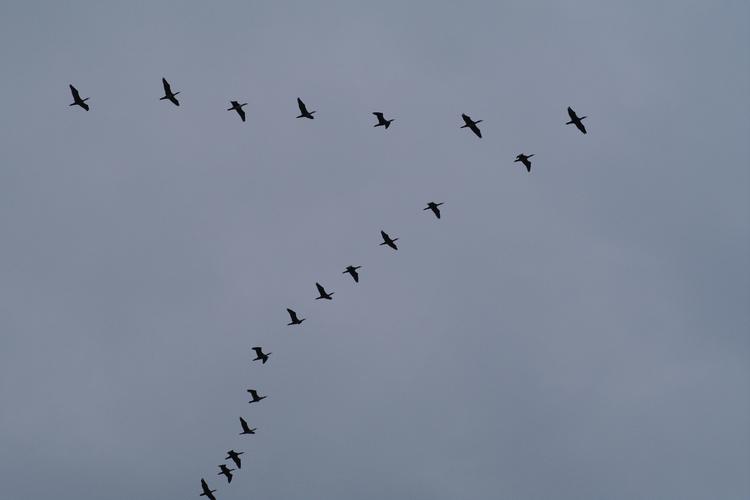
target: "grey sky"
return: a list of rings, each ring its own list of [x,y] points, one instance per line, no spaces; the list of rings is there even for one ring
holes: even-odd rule
[[[153,2],[15,2],[0,4],[0,89],[5,97],[0,117],[0,484],[5,499],[197,499],[201,476],[218,490],[218,498],[327,499],[745,499],[750,497],[750,97],[750,8],[746,2]],[[216,474],[227,449],[245,450],[245,464],[229,487]],[[565,124],[567,105],[587,116],[588,136]],[[69,107],[69,82],[90,98],[91,112]],[[482,140],[459,128],[462,111],[482,120]],[[181,108],[159,100],[163,75],[180,93]],[[295,119],[297,95],[318,112],[314,121]],[[246,124],[227,111],[230,98],[248,102]],[[399,252],[378,246],[380,228],[399,238]],[[373,129],[373,110],[397,119],[389,130]],[[265,367],[250,361],[254,344],[274,353]],[[535,153],[531,176],[512,159],[520,152]],[[316,280],[336,293],[332,302],[314,301]],[[248,440],[238,436],[240,414],[260,431]],[[309,318],[300,328],[287,327],[286,306]],[[441,221],[421,209],[430,200],[445,202]],[[341,273],[348,264],[363,265],[358,286]],[[247,406],[248,386],[270,396],[260,405]]]

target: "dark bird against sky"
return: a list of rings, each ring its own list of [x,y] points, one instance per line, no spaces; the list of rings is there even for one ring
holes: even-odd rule
[[[357,270],[361,268],[363,266],[351,266],[351,265],[346,267],[346,269],[343,273],[343,275],[347,273],[351,275],[355,282],[356,283],[360,282],[359,281],[359,275],[357,271]]]
[[[263,347],[253,347],[252,349],[254,350],[256,354],[256,358],[252,360],[255,361],[259,360],[264,364],[266,363],[269,357],[272,353],[263,353],[262,348]]]
[[[327,293],[323,286],[316,282],[316,287],[318,291],[319,295],[315,300],[322,299],[332,300],[332,295],[336,292],[333,292]]]
[[[388,234],[381,230],[381,235],[383,239],[383,242],[379,244],[380,246],[385,245],[389,246],[390,247],[395,250],[399,250],[395,243],[399,238],[391,239],[391,238]]]
[[[422,210],[431,210],[439,220],[441,217],[441,213],[438,207],[444,204],[443,202],[436,203],[434,202],[429,202],[425,208]]]
[[[162,81],[165,95],[159,99],[162,100],[167,100],[171,101],[174,105],[179,106],[180,104],[176,97],[180,92],[172,92],[170,85],[165,78],[162,78]]]
[[[219,474],[216,475],[224,475],[226,478],[228,483],[231,483],[233,477],[232,473],[235,469],[228,468],[225,464],[220,464],[219,466],[220,470]]]
[[[481,132],[477,125],[477,124],[482,122],[482,120],[473,121],[467,114],[461,114],[465,124],[459,128],[470,128],[480,139],[482,136]]]
[[[242,429],[242,431],[239,435],[255,434],[256,429],[258,428],[250,428],[245,419],[241,417],[239,417]]]
[[[210,490],[205,480],[202,477],[201,482],[202,493],[198,496],[205,496],[210,500],[216,500],[216,497],[212,494],[217,491],[215,490]]]
[[[252,400],[248,402],[251,403],[256,403],[268,397],[266,396],[260,396],[256,390],[252,389],[248,389],[247,392],[251,394]]]
[[[379,122],[373,126],[376,127],[382,126],[386,129],[388,129],[390,125],[394,120],[395,119],[386,120],[382,112],[373,112],[373,116],[374,114],[377,118]]]
[[[569,106],[567,109],[570,119],[566,124],[574,124],[583,134],[587,133],[585,128],[583,124],[582,125],[582,120],[586,118],[586,116],[578,117],[574,110]]]
[[[313,114],[317,112],[315,111],[308,112],[307,108],[304,102],[299,98],[297,98],[297,101],[300,112],[300,115],[297,116],[297,118],[303,118],[314,119]]]
[[[75,101],[68,106],[78,105],[79,106],[89,112],[89,106],[85,103],[90,98],[81,99],[80,95],[77,89],[71,84],[69,86],[74,100]]]
[[[232,449],[227,452],[227,457],[225,457],[225,461],[230,459],[234,462],[238,469],[241,469],[241,462],[240,455],[244,454],[244,452],[237,452]]]
[[[298,318],[297,313],[293,310],[287,308],[287,311],[290,317],[291,322],[287,324],[287,326],[296,325],[300,325],[307,318]]]
[[[521,162],[526,168],[529,173],[531,170],[531,163],[529,159],[534,156],[536,155],[532,154],[528,155],[522,154],[518,154],[514,162]]]
[[[246,116],[244,110],[241,108],[248,104],[249,103],[243,103],[241,104],[237,101],[233,100],[229,102],[233,106],[226,110],[229,111],[235,110],[239,115],[242,121],[245,122],[246,120]]]

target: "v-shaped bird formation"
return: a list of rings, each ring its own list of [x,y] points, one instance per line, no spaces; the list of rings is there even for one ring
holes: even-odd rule
[[[228,484],[232,482],[234,471],[242,469],[242,462],[240,455],[245,454],[230,448],[224,460],[231,461],[236,468],[231,468],[224,464],[219,465],[218,475],[225,477]],[[166,78],[162,78],[163,96],[158,100],[167,100],[177,107],[181,105],[176,96],[181,92],[174,92]],[[469,128],[479,139],[483,137],[478,124],[484,120],[475,120],[465,113],[460,115],[464,123],[460,128]],[[569,119],[565,124],[573,124],[583,134],[588,133],[582,122],[587,116],[579,117],[572,108],[568,106],[567,111]],[[69,86],[74,101],[68,106],[77,106],[89,112],[88,97],[82,98],[77,88],[70,84]],[[396,243],[399,239],[381,230],[380,234],[382,241],[379,245],[389,247],[396,252],[399,248]],[[234,100],[230,100],[231,107],[226,111],[236,111],[242,122],[246,122],[247,116],[243,108],[249,104]],[[298,96],[297,103],[299,114],[296,118],[314,119],[315,110],[311,111]],[[260,361],[263,366],[268,362],[271,352],[265,352],[262,346],[251,347],[255,354],[253,361]],[[318,295],[314,300],[323,300],[332,301],[334,292],[327,290],[320,282],[315,283]],[[395,119],[386,119],[383,111],[372,112],[378,122],[373,126],[388,129]],[[204,478],[200,478],[201,492],[198,496],[204,496],[211,500],[217,500],[214,494],[217,490],[211,489]],[[287,326],[301,326],[306,318],[300,317],[294,309],[286,308],[290,321]],[[530,159],[536,155],[520,153],[513,162],[520,162],[530,174],[532,165]],[[240,436],[254,435],[257,429],[250,426],[244,417],[239,417],[241,431]],[[437,219],[441,219],[440,207],[445,203],[429,201],[423,211],[430,210]],[[349,274],[355,283],[359,283],[359,270],[362,266],[347,265],[342,274]],[[264,395],[260,395],[256,389],[248,389],[251,399],[248,403],[258,403],[268,397]]]

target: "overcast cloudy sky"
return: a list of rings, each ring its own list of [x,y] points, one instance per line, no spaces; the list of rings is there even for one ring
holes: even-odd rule
[[[196,499],[204,476],[222,499],[750,499],[750,6],[744,1],[284,2],[142,0],[125,2],[8,1],[0,3],[0,57],[2,61],[0,133],[0,497],[12,499]],[[215,474],[229,448],[245,451],[243,466],[230,486]],[[565,124],[568,105],[587,117],[585,136]],[[180,92],[181,107],[159,100],[163,76]],[[461,112],[482,120],[483,140],[460,128]],[[90,112],[70,106],[69,82],[90,98]],[[297,96],[318,112],[313,120],[295,120]],[[247,103],[247,124],[226,110],[232,98]],[[381,228],[400,240],[398,253],[379,245]],[[520,152],[535,153],[531,175],[512,159]],[[256,344],[273,353],[267,365],[250,362]],[[373,110],[396,119],[391,129],[374,128]],[[238,436],[240,415],[259,428],[257,436]],[[431,200],[445,202],[441,221],[421,209]],[[286,327],[288,306],[308,319],[301,327]],[[336,293],[332,301],[315,301],[317,280]],[[348,264],[363,265],[359,285],[341,272]],[[269,398],[250,407],[245,389],[254,387]]]

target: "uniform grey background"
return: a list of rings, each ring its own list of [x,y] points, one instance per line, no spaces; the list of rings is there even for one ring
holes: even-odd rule
[[[750,228],[748,4],[744,2],[205,2],[3,2],[0,6],[1,107],[0,116],[0,476],[3,499],[196,499],[204,476],[220,498],[435,499],[744,499],[750,497],[750,312]],[[245,451],[245,465],[229,487],[215,473],[229,447]],[[482,141],[460,127],[462,111],[484,121]],[[68,107],[70,82],[90,99],[91,112]],[[587,118],[588,136],[565,124],[568,104]],[[180,92],[180,108],[160,100],[162,75]],[[226,110],[230,98],[248,102],[246,125]],[[295,120],[297,95],[317,112],[315,121]],[[274,353],[266,366],[249,362],[254,344]],[[378,246],[380,228],[399,238],[399,252]],[[389,130],[373,129],[373,110],[397,119]],[[359,286],[340,273],[347,264],[364,265]],[[238,437],[240,414],[260,431],[248,440]],[[535,153],[531,176],[512,159],[520,152]],[[315,280],[336,293],[331,304],[315,300]],[[440,222],[421,208],[430,200],[446,202]],[[288,306],[309,319],[299,328],[286,327]],[[260,405],[247,406],[248,386],[270,396]]]

